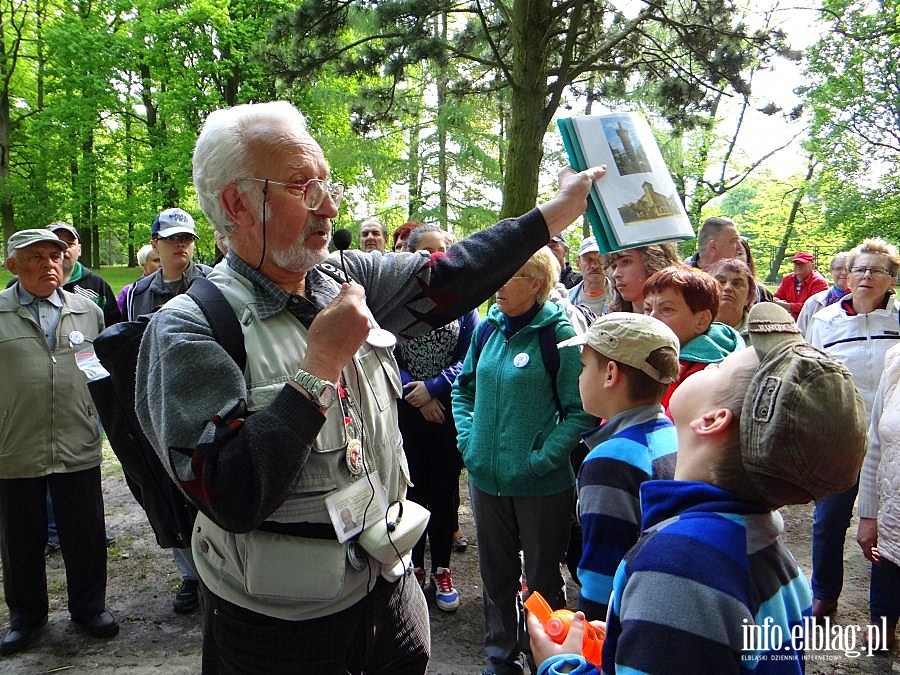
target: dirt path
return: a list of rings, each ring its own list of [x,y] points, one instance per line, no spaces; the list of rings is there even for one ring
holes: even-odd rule
[[[108,530],[118,538],[110,550],[108,577],[108,606],[120,620],[121,633],[110,641],[96,640],[79,633],[68,619],[65,602],[65,583],[62,562],[58,553],[48,559],[51,611],[48,626],[28,651],[0,659],[0,673],[32,674],[55,673],[127,673],[134,675],[198,673],[200,665],[200,633],[196,615],[181,616],[173,613],[169,601],[179,581],[169,554],[159,549],[143,514],[131,496],[112,459],[104,463],[104,492]],[[481,593],[477,562],[477,549],[468,501],[464,500],[460,515],[471,545],[465,554],[454,554],[452,565],[455,582],[463,600],[459,611],[448,615],[434,608],[433,597],[429,598],[433,656],[428,672],[437,675],[477,675],[483,666]],[[850,536],[845,552],[846,568],[845,590],[835,620],[840,625],[865,625],[868,614],[868,565]],[[846,673],[900,673],[899,655],[849,658],[840,653],[818,652],[810,654],[806,672],[816,675],[834,675]],[[789,545],[808,576],[809,568],[811,506],[784,509]],[[8,625],[8,613],[4,604],[0,604],[0,626],[4,632]],[[570,583],[570,599],[575,600],[575,587]]]

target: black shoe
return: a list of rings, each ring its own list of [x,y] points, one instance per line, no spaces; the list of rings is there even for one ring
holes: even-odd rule
[[[23,650],[31,644],[41,629],[47,622],[46,616],[39,625],[31,629],[10,629],[4,636],[0,642],[0,655],[9,656]]]
[[[466,551],[468,547],[468,542],[467,538],[464,534],[460,533],[459,536],[454,536],[453,541],[453,545],[455,552],[462,553]]]
[[[72,621],[80,626],[93,637],[102,638],[107,638],[116,635],[119,631],[119,625],[115,619],[109,611],[105,610],[94,616],[79,618],[72,617]]]
[[[837,601],[828,601],[813,597],[811,612],[813,619],[821,619],[828,615],[832,614],[836,611],[837,605]]]
[[[105,539],[106,547],[108,548],[114,544],[116,540],[116,537],[108,533],[105,535]]]
[[[199,606],[198,585],[198,580],[194,579],[184,579],[181,584],[172,602],[172,606],[174,611],[181,614],[189,613],[195,610]]]
[[[60,550],[60,546],[59,542],[48,541],[45,546],[44,552],[45,558]]]

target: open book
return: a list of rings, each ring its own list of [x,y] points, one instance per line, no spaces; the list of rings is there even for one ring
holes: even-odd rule
[[[634,113],[612,113],[561,119],[558,124],[571,166],[578,171],[604,163],[608,168],[607,175],[594,183],[589,194],[587,215],[601,252],[605,253],[655,243],[693,238],[695,234],[649,125],[641,116]]]

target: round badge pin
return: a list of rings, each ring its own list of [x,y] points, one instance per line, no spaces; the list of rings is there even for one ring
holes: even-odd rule
[[[75,346],[83,343],[85,339],[83,334],[80,331],[74,330],[69,333],[68,337],[69,343],[73,346]]]
[[[346,451],[346,463],[349,470],[352,475],[357,476],[361,474],[362,470],[362,445],[360,441],[356,439],[351,439],[348,443]]]
[[[528,365],[530,358],[528,354],[524,352],[516,354],[513,360],[514,365],[519,368],[522,368]]]
[[[397,341],[395,336],[387,330],[379,328],[374,328],[369,331],[366,342],[373,347],[380,348],[393,348]]]

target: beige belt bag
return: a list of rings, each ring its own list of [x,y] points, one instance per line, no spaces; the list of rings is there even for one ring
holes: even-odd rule
[[[347,560],[346,545],[333,540],[307,538],[255,530],[245,536],[246,547],[243,554],[244,569],[244,588],[249,595],[275,598],[312,601],[329,601],[340,597],[344,587]]]

